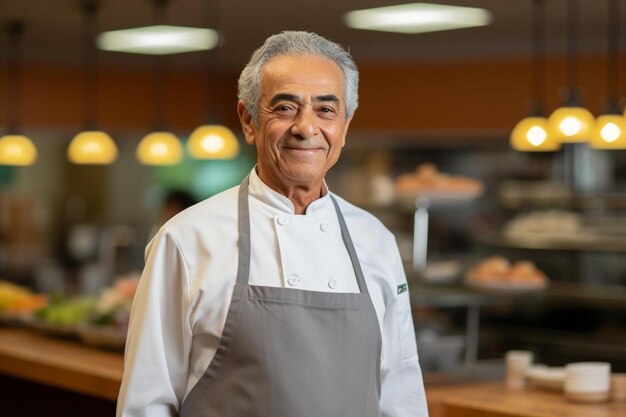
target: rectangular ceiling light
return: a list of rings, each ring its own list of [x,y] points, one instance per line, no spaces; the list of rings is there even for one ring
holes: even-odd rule
[[[413,34],[489,25],[492,19],[490,11],[484,9],[425,3],[411,3],[384,7],[351,11],[344,14],[344,21],[350,28]]]
[[[218,43],[219,37],[216,30],[205,28],[197,28],[162,25],[152,26],[105,32],[99,34],[96,41],[98,47],[103,50],[121,52],[156,55],[164,55],[213,49]]]

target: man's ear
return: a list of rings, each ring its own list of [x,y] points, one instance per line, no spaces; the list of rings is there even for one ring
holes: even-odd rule
[[[240,121],[245,138],[246,142],[251,145],[255,144],[255,138],[252,115],[248,111],[243,100],[239,100],[237,104],[237,111]]]
[[[347,120],[345,125],[342,139],[341,146],[342,147],[344,147],[345,146],[346,138],[349,126],[354,115],[354,112]]]

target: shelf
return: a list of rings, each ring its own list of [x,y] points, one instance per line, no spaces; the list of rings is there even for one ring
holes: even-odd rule
[[[626,338],[622,337],[610,337],[588,333],[579,333],[554,329],[532,328],[524,326],[505,325],[501,325],[494,329],[489,330],[485,328],[492,326],[485,325],[482,330],[484,339],[494,338],[503,333],[508,335],[508,341],[521,341],[532,344],[550,346],[571,354],[586,357],[590,355],[597,356],[613,360],[619,360],[623,361],[626,357],[626,351],[623,346],[626,346]]]
[[[500,195],[498,199],[501,207],[505,209],[512,210],[535,208],[556,209],[554,208],[587,210],[600,209],[622,209],[626,208],[626,195],[623,193],[612,193],[581,195],[574,195],[569,191],[565,192],[556,190],[553,194],[546,193],[540,196],[532,196],[527,191],[525,195],[521,192],[513,197]]]
[[[488,232],[477,235],[474,239],[479,243],[484,245],[504,247],[520,249],[549,250],[581,251],[600,252],[626,253],[626,237],[622,236],[613,236],[593,234],[587,233],[578,235],[564,236],[554,236],[546,235],[528,236],[511,238],[495,232]]]
[[[414,282],[410,283],[411,299],[413,307],[462,307],[500,304],[505,302],[526,303],[548,302],[595,306],[606,308],[626,309],[626,287],[611,285],[583,284],[560,282],[552,282],[545,290],[529,291],[501,291],[481,290],[462,285],[446,286],[435,286]]]

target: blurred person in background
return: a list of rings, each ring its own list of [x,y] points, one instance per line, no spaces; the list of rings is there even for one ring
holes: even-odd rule
[[[150,241],[157,234],[161,226],[177,214],[197,203],[196,199],[188,192],[181,190],[171,190],[167,192],[160,209],[159,216],[156,224],[154,224],[150,230],[148,238]]]
[[[323,178],[340,156],[351,120],[358,105],[358,71],[351,56],[341,46],[309,32],[284,32],[270,37],[253,55],[239,78],[237,109],[247,143],[257,147],[257,164],[240,185],[212,197],[180,213],[163,226],[147,248],[147,261],[133,305],[125,358],[125,369],[118,405],[117,417],[382,417],[424,417],[428,414],[417,352],[406,279],[394,237],[376,218],[330,192]]]

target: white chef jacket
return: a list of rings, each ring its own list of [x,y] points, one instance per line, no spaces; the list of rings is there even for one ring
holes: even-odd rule
[[[238,250],[237,200],[239,187],[234,187],[181,212],[163,226],[146,249],[146,263],[133,304],[125,356],[124,374],[117,409],[117,417],[155,417],[176,416],[180,405],[208,367],[216,352],[224,326],[237,274]],[[331,292],[359,292],[352,264],[342,238],[338,219],[329,194],[311,203],[303,215],[295,215],[292,201],[263,184],[253,168],[249,183],[249,201],[251,228],[251,244],[250,285],[257,285]],[[393,235],[372,215],[336,196],[352,238],[378,319],[382,338],[381,369],[381,412],[383,417],[424,417],[428,415],[421,372],[419,364],[405,275]]]

